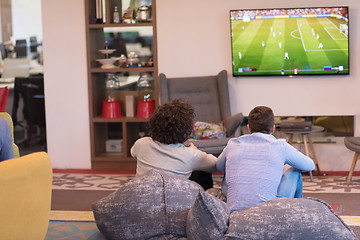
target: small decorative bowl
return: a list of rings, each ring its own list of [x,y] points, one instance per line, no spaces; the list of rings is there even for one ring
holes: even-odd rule
[[[117,50],[115,49],[99,49],[98,51],[104,54],[111,54]]]
[[[117,58],[109,58],[105,59],[97,59],[95,60],[99,62],[103,65],[100,67],[106,69],[111,68],[115,68],[114,63],[119,59]]]

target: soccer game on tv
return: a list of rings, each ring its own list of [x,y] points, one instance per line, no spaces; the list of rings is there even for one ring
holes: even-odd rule
[[[349,24],[348,7],[319,7],[315,8],[290,8],[262,9],[230,10],[233,76],[250,76],[273,75],[285,76],[294,75],[349,74]]]

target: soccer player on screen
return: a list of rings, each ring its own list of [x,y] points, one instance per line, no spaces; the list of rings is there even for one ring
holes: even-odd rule
[[[289,59],[289,56],[287,51],[285,51],[285,54],[284,59]]]

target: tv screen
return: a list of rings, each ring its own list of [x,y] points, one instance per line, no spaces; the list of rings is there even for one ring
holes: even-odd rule
[[[298,75],[349,74],[349,24],[348,7],[318,7],[314,8],[291,8],[257,9],[230,10],[232,57],[232,62],[233,76],[248,76],[277,75],[281,76]]]

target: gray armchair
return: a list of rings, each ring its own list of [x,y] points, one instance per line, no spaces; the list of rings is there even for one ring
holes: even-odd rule
[[[208,153],[215,154],[220,154],[230,138],[235,136],[236,131],[240,126],[244,116],[240,113],[231,116],[229,94],[228,89],[227,74],[226,70],[223,70],[214,76],[187,77],[179,78],[167,78],[165,74],[160,73],[159,77],[160,85],[160,102],[163,104],[173,99],[181,98],[185,100],[194,107],[196,115],[195,121],[200,121],[212,123],[219,123],[225,119],[226,134],[227,138],[223,139],[215,139],[194,141],[193,143],[201,150]]]

